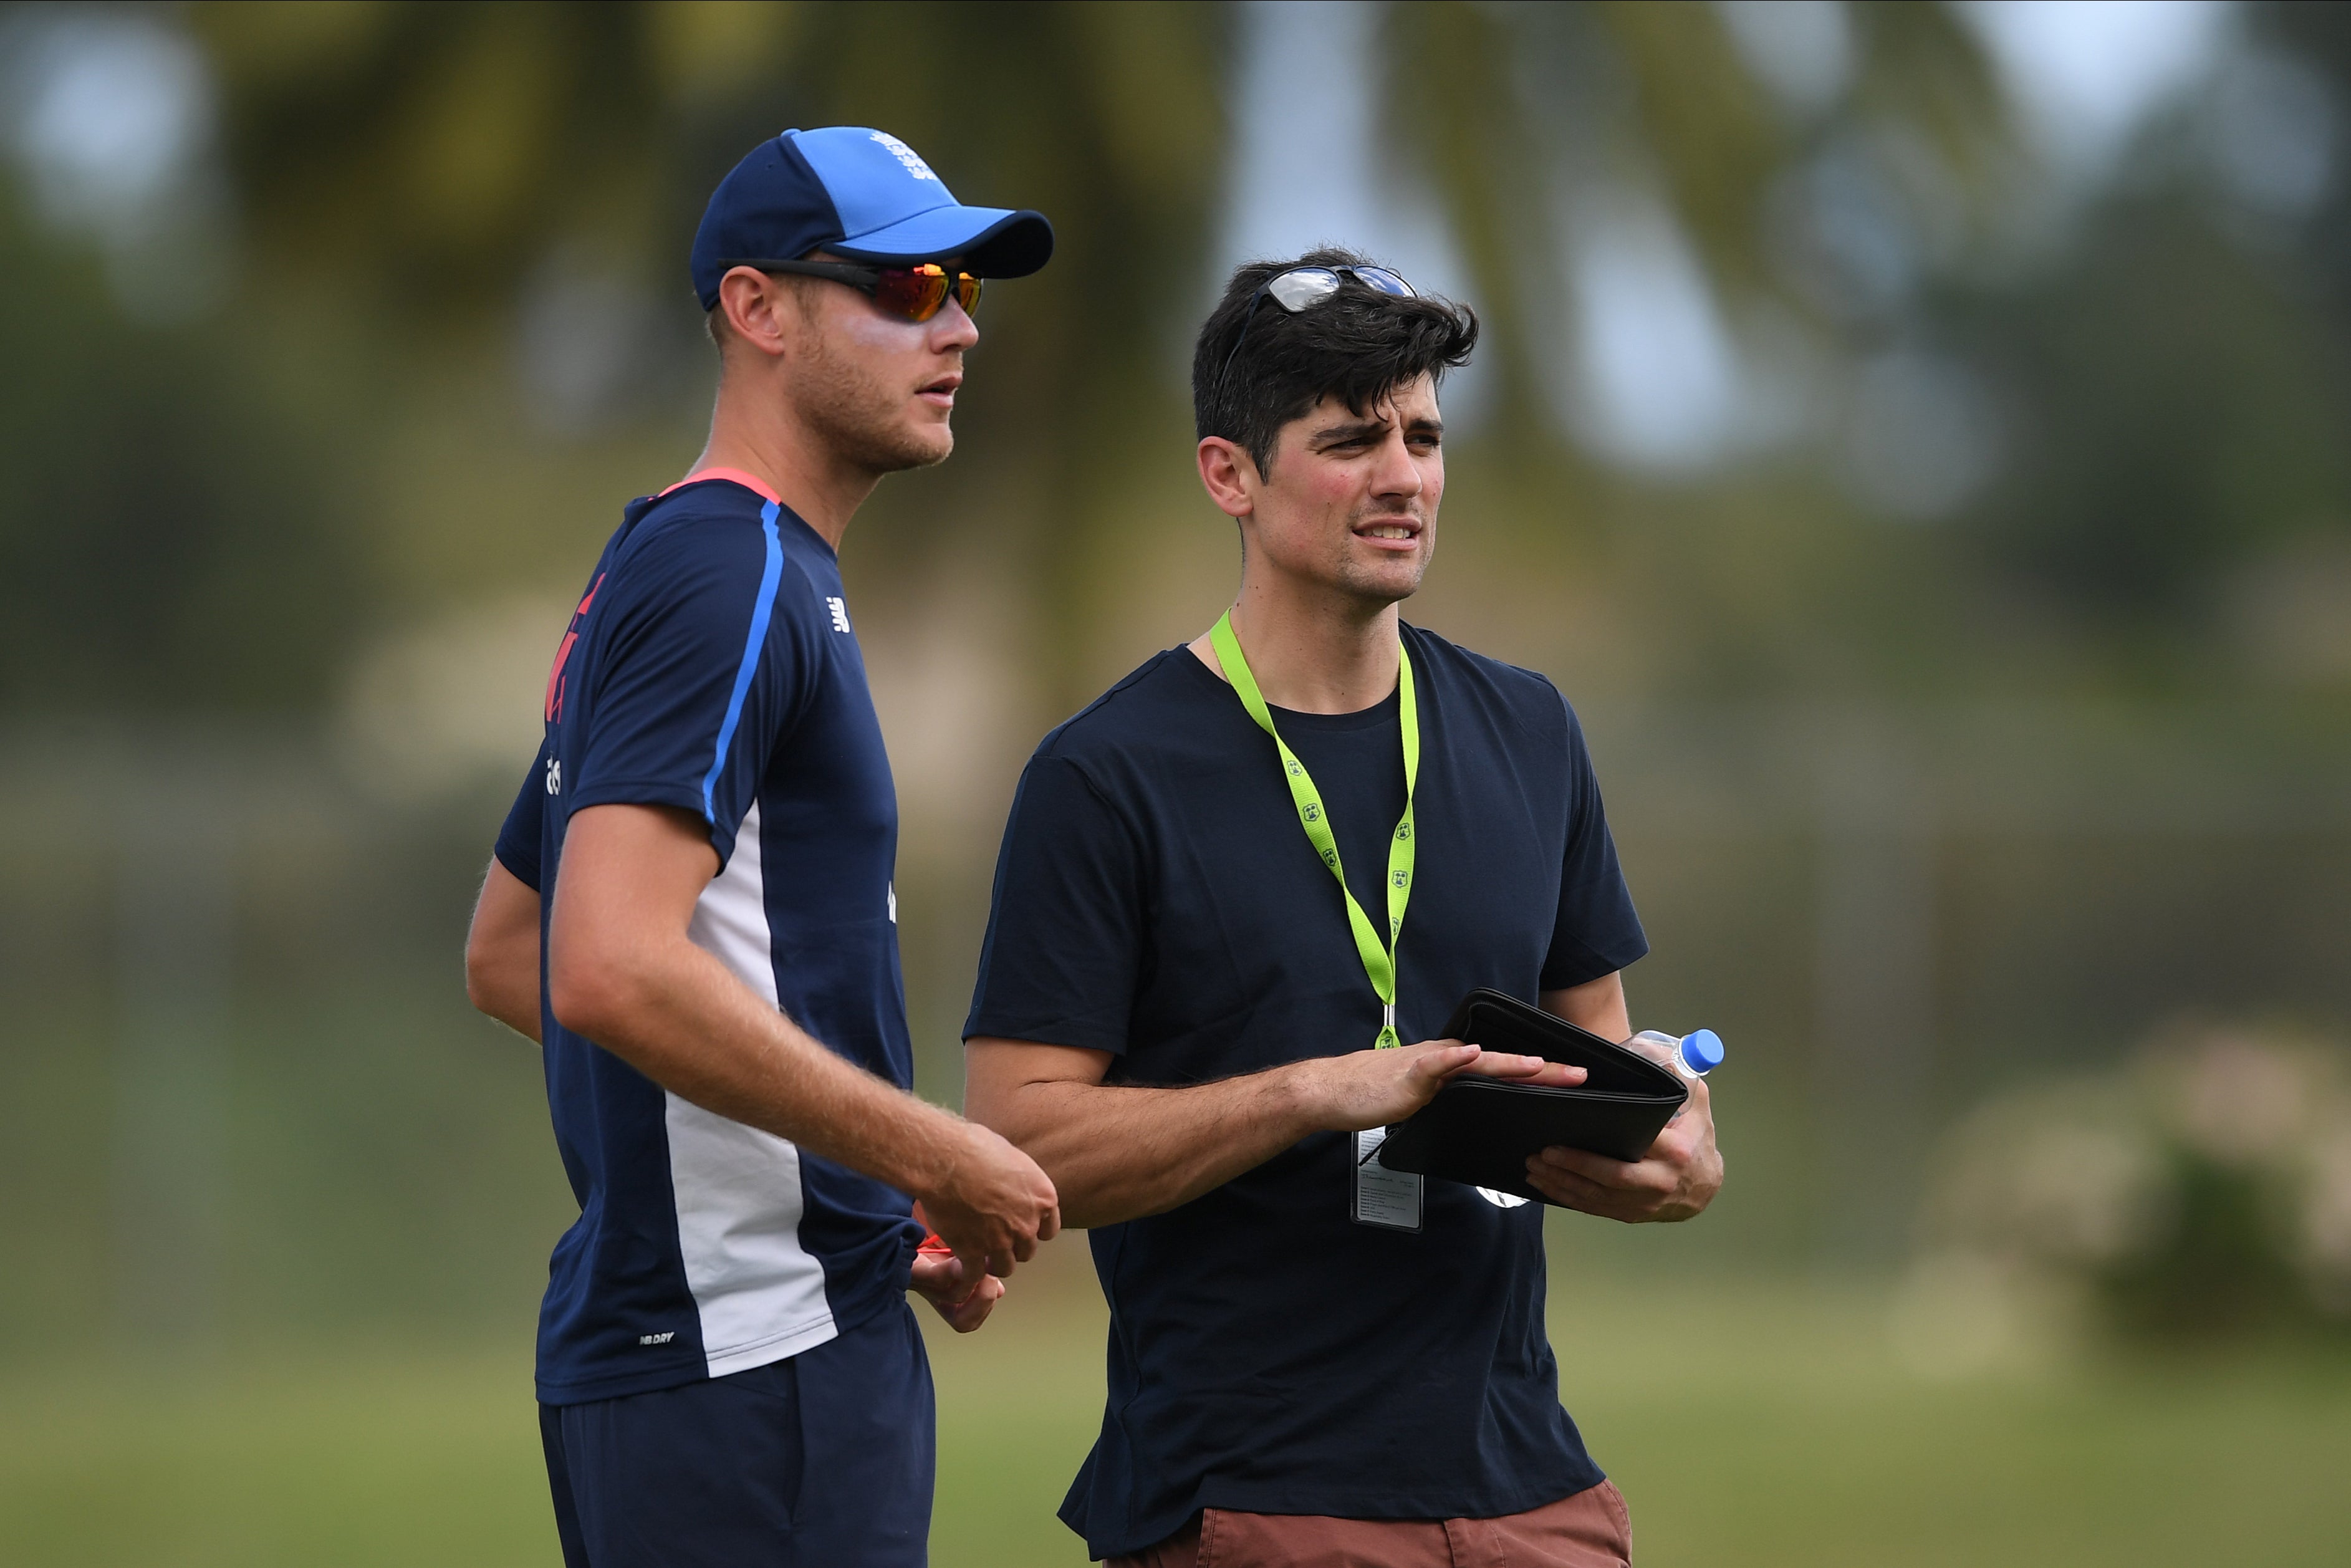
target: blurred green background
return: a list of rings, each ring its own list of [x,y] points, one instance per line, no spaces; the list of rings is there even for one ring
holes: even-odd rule
[[[949,1103],[997,836],[1020,761],[1043,730],[1226,601],[1234,548],[1189,473],[1188,339],[1229,265],[1330,239],[1365,248],[1485,317],[1480,361],[1451,382],[1446,548],[1411,618],[1553,677],[1583,712],[1653,954],[1627,977],[1636,1023],[1725,1034],[1717,1102],[1731,1183],[1699,1224],[1645,1231],[1552,1216],[1553,1324],[1567,1404],[1630,1498],[1646,1564],[2311,1563],[2351,1548],[2351,1102],[2340,1086],[2351,1008],[2351,13],[2335,4],[1710,5],[0,5],[0,1562],[35,1563],[554,1563],[527,1371],[546,1251],[570,1217],[529,1049],[465,1008],[457,952],[489,840],[534,746],[546,659],[621,502],[678,478],[701,442],[712,368],[682,260],[708,188],[752,142],[787,125],[880,124],[922,149],[964,200],[1041,207],[1061,236],[1050,270],[990,290],[950,464],[883,486],[843,558],[902,791],[901,927],[925,1092]],[[1099,1420],[1101,1307],[1074,1239],[1028,1272],[985,1334],[942,1343],[941,1568],[1081,1561],[1050,1512]]]

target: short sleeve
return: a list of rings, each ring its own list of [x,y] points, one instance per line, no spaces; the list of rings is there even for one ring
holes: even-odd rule
[[[703,816],[723,864],[778,741],[805,708],[814,653],[808,643],[810,587],[801,572],[786,570],[771,511],[756,528],[709,520],[668,529],[627,560],[611,591],[616,596],[592,633],[582,734],[567,750],[564,792],[571,810],[609,803],[660,804]]]
[[[541,858],[546,797],[547,748],[544,741],[525,777],[496,838],[493,852],[497,862],[524,884],[543,894]]]
[[[1126,821],[1072,762],[1040,751],[1024,770],[1002,844],[973,1007],[964,1028],[965,1038],[987,1036],[1124,1053],[1144,943],[1140,848]]]
[[[1596,778],[1581,726],[1572,708],[1566,708],[1566,764],[1569,779],[1569,815],[1558,911],[1550,948],[1539,981],[1543,990],[1563,989],[1617,972],[1646,954],[1648,945],[1620,869]]]

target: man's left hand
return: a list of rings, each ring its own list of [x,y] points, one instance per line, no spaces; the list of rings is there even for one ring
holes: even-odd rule
[[[916,1252],[908,1288],[926,1299],[957,1333],[972,1333],[980,1327],[1007,1291],[1004,1279],[982,1271],[977,1290],[966,1282],[966,1265],[934,1231]],[[912,1208],[915,1219],[928,1228],[929,1221],[919,1201]]]
[[[1007,1290],[1004,1280],[984,1272],[976,1290],[965,1281],[963,1265],[951,1252],[919,1252],[914,1261],[910,1288],[927,1300],[956,1333],[970,1333],[980,1327]]]
[[[1529,1183],[1556,1204],[1601,1217],[1631,1223],[1683,1221],[1705,1209],[1723,1183],[1723,1162],[1717,1148],[1708,1086],[1701,1079],[1693,1082],[1687,1106],[1660,1134],[1641,1160],[1629,1163],[1572,1148],[1548,1147],[1528,1160]]]

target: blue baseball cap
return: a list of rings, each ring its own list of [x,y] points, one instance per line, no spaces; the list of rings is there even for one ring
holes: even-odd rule
[[[1054,246],[1051,225],[1035,211],[962,206],[922,158],[897,137],[866,127],[831,127],[811,131],[789,131],[755,149],[720,183],[705,211],[690,255],[693,281],[705,310],[716,306],[720,281],[731,265],[751,260],[794,260],[820,248],[845,258],[904,267],[961,256],[965,268],[980,277],[1007,277],[1033,274],[1048,262]]]

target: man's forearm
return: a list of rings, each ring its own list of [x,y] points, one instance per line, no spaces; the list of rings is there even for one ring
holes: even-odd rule
[[[936,1189],[946,1180],[957,1146],[958,1118],[900,1090],[834,1053],[751,993],[716,957],[682,937],[654,945],[604,975],[556,978],[556,1011],[565,1025],[611,1051],[670,1092],[716,1113],[783,1137],[813,1153],[917,1195]]]
[[[1627,1003],[1619,971],[1572,988],[1542,991],[1538,998],[1543,1009],[1612,1041],[1625,1041],[1632,1033]]]
[[[1018,1085],[969,1107],[974,1116],[1027,1151],[1049,1175],[1061,1198],[1063,1223],[1081,1228],[1111,1224],[1172,1209],[1264,1163],[1317,1128],[1293,1065],[1212,1083],[1175,1089],[1107,1085],[1058,1080]]]
[[[535,1043],[540,1043],[541,1029],[537,968],[534,961],[526,975],[520,972],[476,978],[469,974],[469,998],[475,1009]]]
[[[479,1010],[535,1042],[540,1041],[540,895],[493,859],[488,865],[468,932],[465,954],[465,976],[468,998]]]

